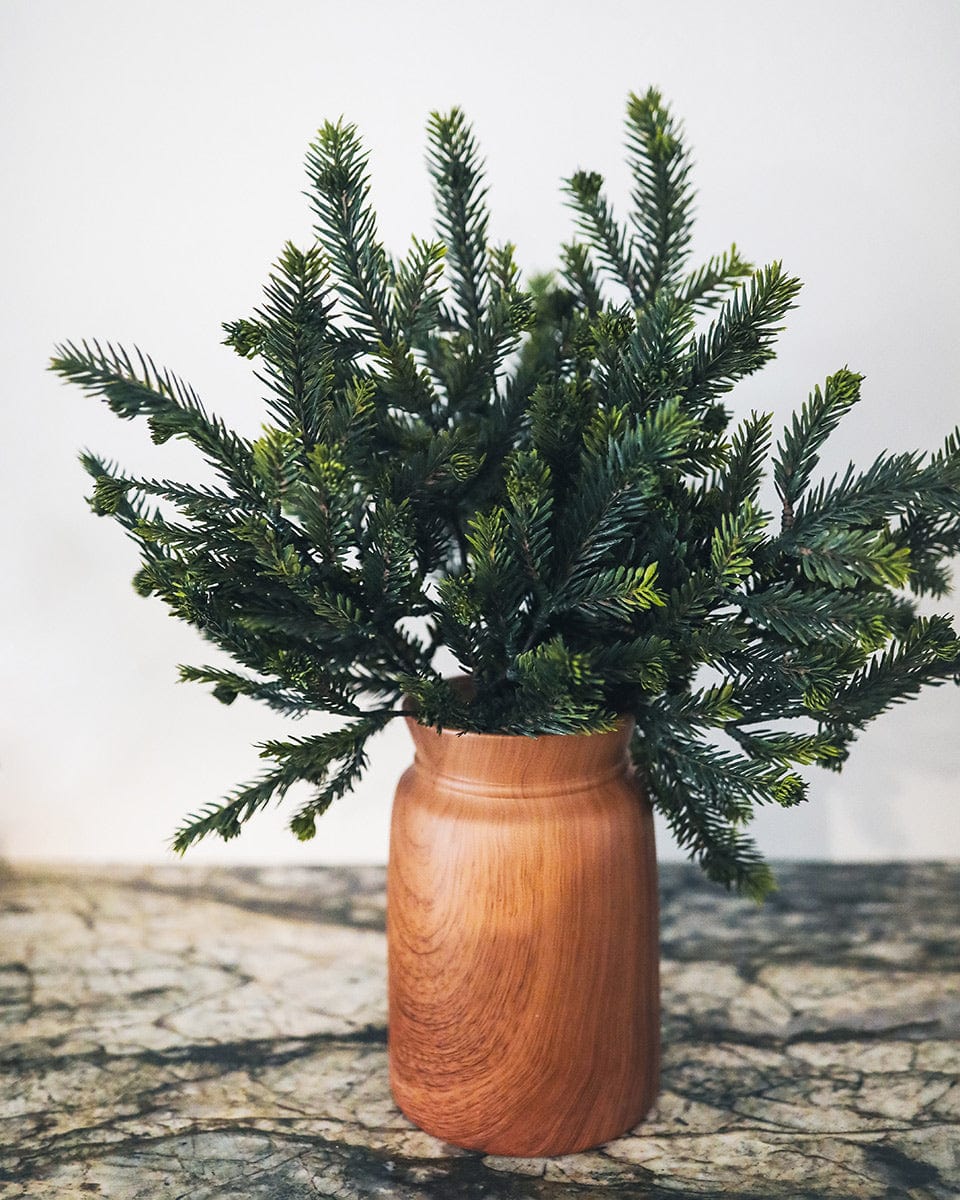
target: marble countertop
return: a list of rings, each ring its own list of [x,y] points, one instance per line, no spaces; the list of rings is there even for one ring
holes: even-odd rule
[[[387,1086],[383,869],[204,869],[178,865],[161,868],[17,868],[0,877],[0,1196],[65,1200],[102,1196],[115,1200],[293,1200],[395,1196],[417,1200],[599,1200],[604,1197],[669,1198],[956,1198],[960,1188],[960,865],[781,865],[779,891],[763,908],[726,896],[685,865],[662,866],[663,1092],[653,1118],[595,1152],[551,1159],[503,1159],[454,1149],[415,1129],[393,1106]]]

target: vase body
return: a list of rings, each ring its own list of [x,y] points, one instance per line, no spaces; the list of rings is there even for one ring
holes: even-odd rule
[[[529,737],[437,731],[408,718],[417,756],[398,786],[392,817],[387,899],[390,1081],[398,1107],[419,1127],[452,1144],[502,1155],[556,1155],[585,1149],[617,1137],[642,1119],[655,1101],[659,1079],[658,901],[652,811],[633,774],[628,752],[632,721],[606,734]]]

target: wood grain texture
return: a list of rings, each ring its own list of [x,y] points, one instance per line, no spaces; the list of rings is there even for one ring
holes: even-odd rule
[[[455,1145],[502,1155],[556,1155],[586,1149],[618,1136],[642,1119],[655,1101],[659,1077],[659,1002],[657,885],[652,814],[627,757],[632,721],[608,734],[530,737],[437,731],[407,718],[416,748],[415,763],[400,780],[393,811],[387,890],[390,1080],[396,1103],[417,1126]]]

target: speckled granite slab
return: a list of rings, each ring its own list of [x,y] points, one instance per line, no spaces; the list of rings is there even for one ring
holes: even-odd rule
[[[597,1152],[555,1159],[507,1160],[458,1151],[416,1130],[394,1108],[387,1088],[383,870],[379,869],[205,870],[179,865],[161,869],[16,870],[0,880],[0,1196],[69,1200],[99,1196],[119,1200],[199,1200],[402,1197],[412,1200],[593,1200],[605,1197],[670,1198],[954,1198],[960,1188],[960,866],[782,866],[780,892],[763,908],[725,896],[684,865],[663,867],[664,1087],[655,1118]]]

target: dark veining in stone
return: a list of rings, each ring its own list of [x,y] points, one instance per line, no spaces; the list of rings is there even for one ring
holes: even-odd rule
[[[375,1045],[385,1047],[387,1042],[387,1028],[367,1026],[349,1035],[320,1034],[288,1041],[281,1039],[252,1039],[240,1042],[182,1043],[163,1050],[133,1050],[128,1053],[112,1054],[101,1048],[78,1054],[57,1054],[55,1042],[39,1049],[36,1042],[22,1048],[12,1047],[5,1051],[0,1063],[23,1072],[29,1071],[62,1070],[84,1064],[105,1068],[121,1060],[147,1066],[160,1067],[178,1063],[213,1064],[225,1070],[245,1069],[250,1070],[264,1066],[281,1066],[300,1058],[308,1058],[329,1045]]]
[[[280,1134],[269,1137],[237,1127],[219,1132],[145,1142],[133,1140],[96,1149],[107,1176],[124,1181],[124,1192],[113,1191],[111,1183],[81,1182],[70,1195],[95,1194],[133,1200],[153,1200],[159,1193],[153,1180],[162,1181],[163,1193],[181,1200],[298,1200],[302,1197],[327,1197],[338,1200],[393,1196],[416,1200],[609,1200],[674,1200],[695,1196],[699,1200],[770,1200],[771,1195],[788,1194],[791,1200],[824,1200],[824,1193],[800,1188],[783,1194],[766,1190],[688,1190],[658,1184],[647,1171],[621,1169],[602,1184],[553,1181],[540,1176],[494,1171],[476,1154],[445,1158],[405,1157],[319,1138],[298,1138]],[[921,1172],[867,1193],[875,1200],[903,1200],[906,1187],[916,1196]],[[22,1175],[20,1185],[54,1183],[56,1174]],[[864,1193],[830,1192],[832,1200],[855,1200]],[[935,1181],[937,1171],[922,1172],[926,1181]],[[179,1191],[188,1176],[197,1181]],[[183,1176],[171,1177],[170,1171],[183,1171]]]
[[[393,1197],[409,1200],[599,1200],[603,1197],[717,1200],[956,1200],[960,1184],[960,866],[931,864],[866,866],[781,865],[780,890],[764,908],[724,896],[691,867],[663,866],[664,1090],[656,1113],[634,1132],[596,1151],[554,1160],[506,1160],[459,1151],[416,1131],[393,1107],[387,1088],[383,869],[223,870],[192,868],[9,871],[0,880],[0,1197],[220,1200]]]
[[[889,1182],[891,1189],[929,1189],[935,1187],[939,1190],[945,1188],[945,1183],[936,1167],[924,1162],[920,1162],[904,1153],[895,1146],[889,1144],[881,1143],[866,1146],[867,1158]]]

